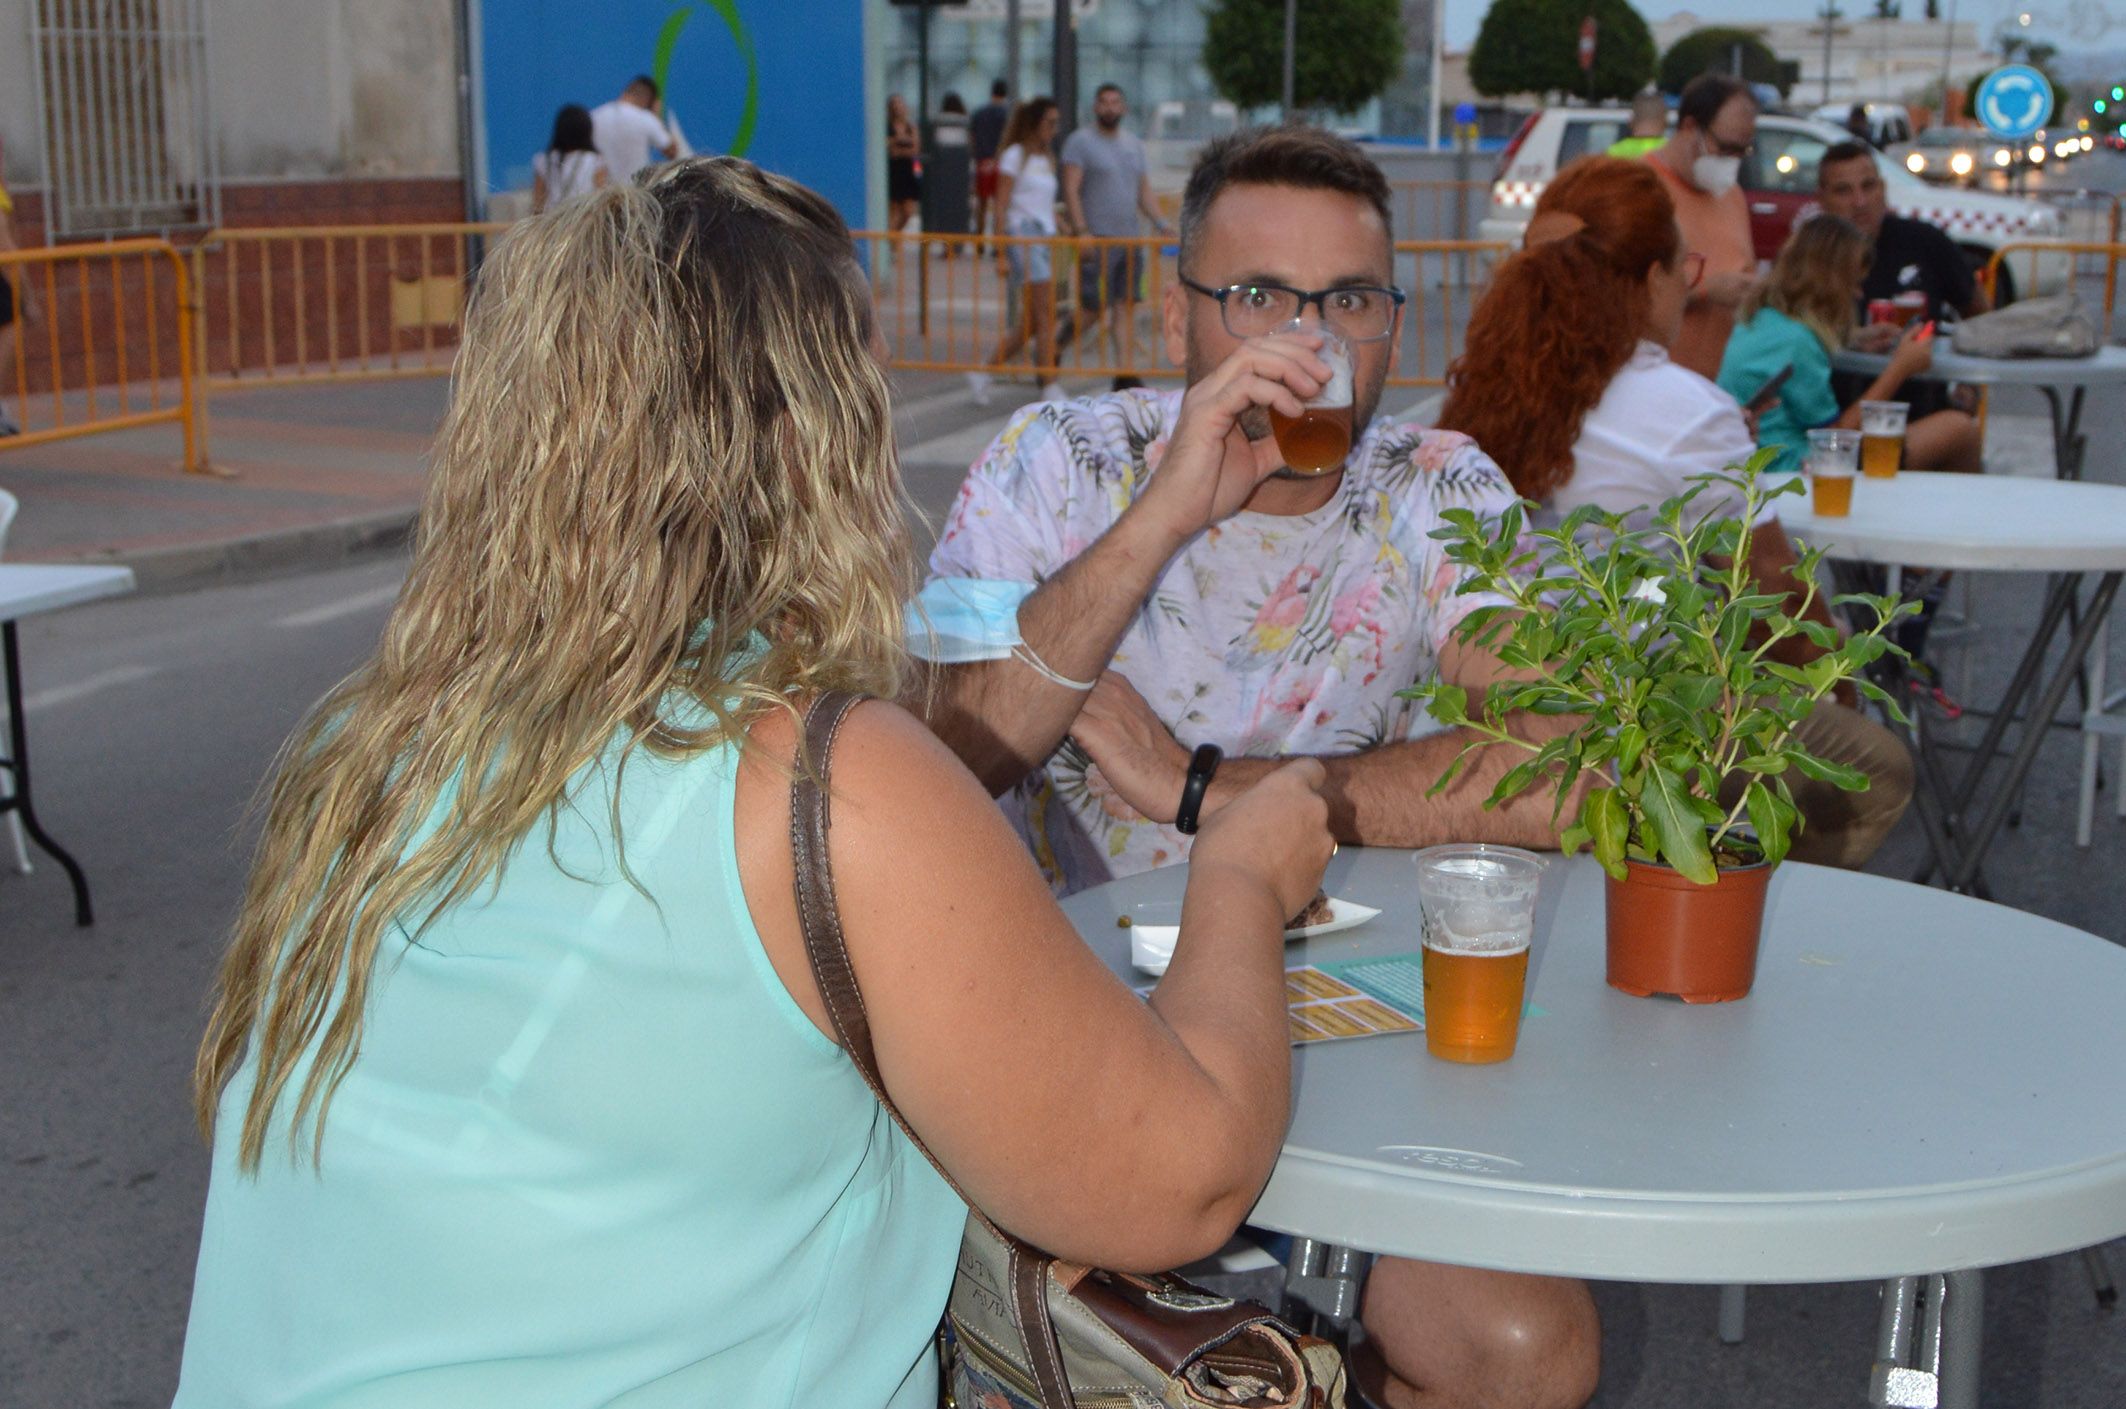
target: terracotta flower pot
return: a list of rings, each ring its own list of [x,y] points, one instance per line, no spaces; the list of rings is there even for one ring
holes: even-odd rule
[[[1773,868],[1765,862],[1720,870],[1715,885],[1699,886],[1668,866],[1627,860],[1628,880],[1605,879],[1608,984],[1634,996],[1671,994],[1691,1004],[1730,1001],[1744,997],[1753,985],[1768,881]]]

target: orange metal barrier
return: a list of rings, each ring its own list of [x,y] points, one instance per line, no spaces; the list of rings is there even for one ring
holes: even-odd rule
[[[196,400],[192,289],[183,259],[170,243],[156,237],[0,252],[0,272],[13,290],[18,319],[12,327],[12,358],[5,357],[7,334],[0,334],[0,388],[11,392],[20,418],[20,434],[0,439],[0,450],[25,448],[100,433],[174,422],[183,428],[183,465],[189,472],[205,468],[205,443]]]
[[[1166,356],[1162,311],[1171,291],[1178,291],[1174,245],[1161,238],[1015,237],[857,232],[873,283],[880,328],[895,369],[1028,376],[1043,382],[1060,377],[1174,379],[1183,374]],[[1463,322],[1492,266],[1510,247],[1483,241],[1407,241],[1396,244],[1396,281],[1408,292],[1391,386],[1443,386],[1446,369],[1459,350]],[[1109,312],[1112,306],[1132,309],[1127,320]]]
[[[2005,266],[2017,282],[2018,291],[2030,289],[2038,283],[2039,260],[2070,259],[2069,288],[2080,281],[2102,279],[2100,332],[2107,340],[2111,339],[2118,300],[2120,265],[2126,258],[2126,244],[2115,239],[2108,241],[2058,241],[2009,243],[1996,250],[1981,273],[1989,294],[1997,287],[1999,272]]]
[[[442,375],[451,368],[470,272],[478,263],[478,243],[508,229],[501,223],[426,224],[219,229],[206,236],[192,253],[195,286],[199,292],[198,361],[210,391],[347,379]]]

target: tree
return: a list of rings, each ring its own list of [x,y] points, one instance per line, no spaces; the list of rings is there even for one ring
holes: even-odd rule
[[[1476,91],[1487,96],[1553,91],[1599,98],[1626,98],[1640,91],[1654,76],[1656,53],[1648,25],[1627,0],[1495,0],[1483,18],[1469,61],[1469,74]],[[1591,77],[1578,66],[1577,47],[1582,21],[1591,14],[1596,22],[1596,53]]]
[[[1784,98],[1798,78],[1798,65],[1781,60],[1756,32],[1738,28],[1717,26],[1697,29],[1683,35],[1660,59],[1657,83],[1663,92],[1676,94],[1692,79],[1707,72],[1733,73],[1736,54],[1740,51],[1740,75],[1748,82],[1774,85]]]
[[[1381,94],[1400,72],[1404,44],[1399,0],[1302,0],[1297,7],[1294,64],[1294,103],[1298,109],[1348,113]],[[1220,94],[1244,109],[1281,103],[1285,0],[1213,0],[1207,11],[1203,59],[1210,78]]]

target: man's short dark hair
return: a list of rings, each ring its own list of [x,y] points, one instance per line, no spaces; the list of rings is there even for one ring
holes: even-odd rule
[[[1825,170],[1834,164],[1862,158],[1873,160],[1874,149],[1866,143],[1856,140],[1847,140],[1835,144],[1826,149],[1818,162],[1818,182],[1820,187],[1823,181]]]
[[[624,91],[641,90],[652,103],[658,101],[660,94],[659,84],[648,74],[638,74],[629,81]]]
[[[1008,96],[1010,90],[1007,81],[999,77],[991,85],[990,94],[993,99],[1002,99]]]
[[[1243,129],[1207,143],[1198,154],[1185,188],[1180,215],[1180,266],[1185,272],[1192,264],[1190,256],[1212,203],[1231,185],[1280,185],[1310,190],[1327,190],[1363,198],[1375,208],[1392,244],[1390,188],[1378,166],[1354,143],[1321,127],[1292,123]]]
[[[1727,74],[1705,73],[1693,79],[1682,89],[1677,109],[1678,123],[1693,122],[1701,130],[1708,130],[1718,114],[1730,101],[1739,96],[1754,100],[1746,83],[1739,78]]]
[[[1100,85],[1095,91],[1095,100],[1109,92],[1126,97],[1125,91],[1119,84],[1112,82],[1107,82]]]

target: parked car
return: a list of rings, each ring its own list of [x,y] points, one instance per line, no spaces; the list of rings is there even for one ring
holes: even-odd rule
[[[1545,109],[1531,116],[1501,155],[1480,229],[1482,238],[1517,243],[1544,186],[1560,167],[1584,155],[1601,153],[1628,131],[1629,113],[1622,108],[1562,107]],[[1815,208],[1818,162],[1828,147],[1851,138],[1843,128],[1802,116],[1768,113],[1759,115],[1755,145],[1739,173],[1750,211],[1755,249],[1760,259],[1773,259],[1797,220]],[[1878,156],[1893,212],[1933,223],[1949,234],[1975,268],[1983,267],[2003,245],[2058,241],[2062,228],[2060,213],[2042,202],[1954,187],[1933,187],[1902,165]],[[1996,294],[2003,303],[2021,294],[2056,292],[2066,284],[2072,259],[2064,253],[2015,257]]]
[[[1868,128],[1868,140],[1881,149],[1911,140],[1913,133],[1908,110],[1900,103],[1869,102],[1862,105],[1865,111]],[[1849,102],[1821,105],[1811,115],[1817,121],[1845,130],[1852,106]]]

